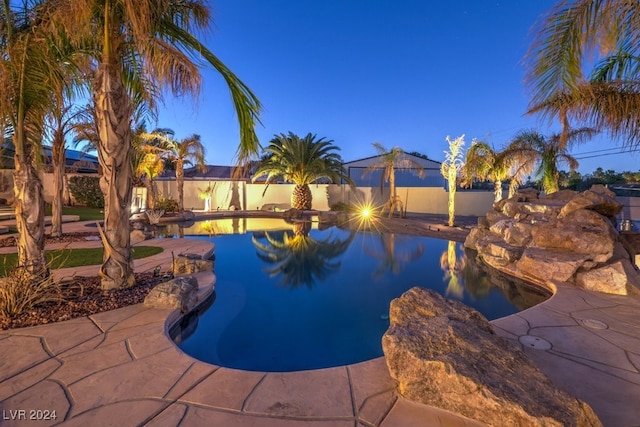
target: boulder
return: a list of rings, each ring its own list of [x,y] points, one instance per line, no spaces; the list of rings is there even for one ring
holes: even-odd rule
[[[512,227],[506,229],[503,236],[506,243],[514,246],[523,247],[527,245],[531,240],[531,233],[533,228],[532,224],[524,222],[515,222]]]
[[[591,259],[598,263],[607,262],[613,255],[615,244],[617,240],[617,233],[608,219],[593,211],[582,209],[571,213],[559,221],[540,225],[532,229],[532,245],[555,250],[559,249],[580,254],[586,254],[591,255]]]
[[[497,222],[498,222],[505,219],[509,219],[509,217],[501,212],[502,211],[498,211],[492,210],[493,211],[488,211],[486,215],[486,219],[489,227]]]
[[[556,192],[546,195],[541,198],[545,201],[553,200],[564,201],[568,201],[575,197],[578,193],[572,190],[568,190],[564,189],[566,190],[560,190]]]
[[[614,217],[620,213],[623,207],[624,206],[615,200],[615,195],[612,197],[605,193],[587,190],[571,199],[562,209],[557,217],[563,218],[580,209],[589,209],[607,217]]]
[[[531,188],[518,189],[512,198],[516,200],[516,201],[525,202],[536,200],[539,198],[539,193],[540,193],[537,189]]]
[[[480,257],[492,265],[497,264],[495,265],[505,266],[518,260],[522,253],[522,248],[511,246],[493,234],[478,241],[476,245],[477,250]]]
[[[477,250],[477,242],[481,239],[490,235],[489,229],[476,227],[477,228],[472,228],[466,238],[464,243],[464,247],[470,249]]]
[[[130,236],[130,245],[134,245],[141,242],[146,240],[148,238],[146,233],[142,230],[138,229],[135,229],[131,231]]]
[[[206,258],[198,254],[180,253],[173,260],[173,275],[188,274],[192,274],[204,271],[213,271],[214,267],[214,259],[213,261],[210,251],[204,254]]]
[[[496,335],[488,321],[477,311],[459,302],[445,299],[434,291],[418,288],[412,288],[390,304],[390,327],[383,336],[382,343],[387,365],[401,395],[408,399],[454,412],[490,425],[501,426],[511,425],[530,426],[601,426],[600,422],[591,408],[585,403],[558,389],[514,343]]]
[[[526,247],[520,258],[515,264],[517,269],[531,278],[534,278],[542,282],[553,280],[564,282],[570,281],[577,270],[585,264],[589,259],[589,255],[570,253],[572,252],[545,249],[532,247]]]
[[[160,308],[178,309],[183,313],[187,313],[193,310],[197,302],[198,283],[196,278],[192,276],[181,276],[160,284],[154,287],[145,298],[144,305],[149,307]]]
[[[623,295],[640,295],[640,276],[639,274],[628,259],[620,259],[612,263],[583,272],[578,272],[575,280],[577,287],[587,290],[612,294]]]

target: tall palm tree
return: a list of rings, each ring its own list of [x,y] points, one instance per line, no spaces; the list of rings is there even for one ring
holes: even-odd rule
[[[0,7],[0,111],[0,117],[13,131],[12,137],[15,150],[14,203],[18,233],[18,262],[31,273],[37,275],[48,275],[44,253],[44,203],[41,180],[38,171],[40,161],[45,114],[49,111],[52,94],[59,94],[65,78],[59,55],[53,55],[51,37],[45,30],[50,14],[50,3],[37,1],[20,3],[4,0]]]
[[[265,175],[268,183],[277,178],[281,177],[288,182],[293,182],[295,186],[291,198],[291,204],[294,209],[307,210],[312,209],[312,196],[309,184],[325,179],[335,183],[344,180],[353,185],[352,180],[348,177],[340,156],[335,152],[340,149],[332,144],[333,140],[316,139],[316,135],[308,133],[303,139],[289,131],[288,135],[283,134],[277,135],[270,141],[269,146],[265,148],[265,161],[259,165],[253,177],[253,181]]]
[[[449,146],[449,150],[445,152],[445,159],[441,166],[441,173],[447,180],[449,189],[448,206],[448,226],[452,228],[455,224],[455,198],[457,186],[458,175],[464,165],[463,156],[464,135],[462,135],[455,139],[451,139],[448,135],[446,138]]]
[[[239,162],[258,152],[259,145],[254,129],[261,108],[256,96],[193,34],[200,34],[210,27],[210,13],[205,0],[77,0],[72,2],[63,2],[57,10],[56,22],[64,28],[74,28],[71,38],[86,50],[96,65],[92,86],[97,129],[100,140],[98,155],[102,171],[101,184],[105,197],[103,241],[105,246],[104,261],[100,270],[101,284],[104,289],[131,286],[134,280],[129,231],[129,207],[132,191],[132,170],[130,164],[132,141],[131,123],[133,110],[131,96],[125,85],[126,79],[137,75],[144,86],[137,88],[151,98],[160,96],[149,88],[168,89],[177,94],[197,95],[202,84],[197,61],[205,60],[219,72],[229,87],[240,125]]]
[[[532,93],[529,113],[541,112],[544,116],[559,118],[564,129],[568,129],[568,118],[597,129],[606,129],[615,138],[620,138],[631,147],[640,144],[640,3],[636,1],[602,0],[576,0],[560,2],[547,13],[539,25],[527,57],[527,81]]]
[[[184,165],[194,165],[200,169],[204,169],[205,164],[204,160],[205,152],[205,148],[201,141],[200,135],[194,134],[179,141],[174,138],[175,134],[171,129],[158,128],[148,134],[141,134],[142,138],[156,145],[163,150],[161,154],[164,158],[175,163],[176,180],[178,195],[178,207],[180,212],[184,212]]]
[[[536,131],[522,131],[516,136],[510,145],[512,151],[525,158],[529,161],[538,165],[534,175],[541,181],[544,192],[548,194],[558,191],[559,187],[558,183],[559,179],[559,164],[565,163],[572,172],[579,166],[578,162],[568,151],[573,145],[578,144],[592,137],[595,132],[592,128],[583,128],[579,129],[570,129],[567,133],[567,138],[566,143],[561,142],[561,133],[554,134],[548,139]]]
[[[382,170],[380,187],[381,193],[385,182],[389,182],[390,192],[390,198],[385,208],[389,208],[389,219],[397,209],[403,214],[402,203],[396,192],[395,179],[395,170],[411,170],[416,172],[420,178],[424,178],[424,169],[420,163],[407,155],[400,147],[394,147],[389,150],[380,143],[377,142],[372,144],[377,152],[380,160],[369,166],[363,171],[363,177],[375,170]]]
[[[54,182],[52,203],[51,236],[62,236],[62,209],[64,188],[65,170],[66,138],[69,134],[74,132],[74,123],[80,113],[78,109],[68,103],[69,94],[57,98],[64,100],[65,104],[59,105],[54,101],[52,104],[52,108],[48,115],[48,126],[51,136],[51,147],[53,175]]]

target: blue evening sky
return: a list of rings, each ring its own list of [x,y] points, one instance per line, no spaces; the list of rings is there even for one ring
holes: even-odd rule
[[[463,0],[451,1],[401,0],[217,0],[213,2],[214,30],[206,40],[211,50],[251,88],[263,104],[262,125],[256,130],[261,143],[265,147],[274,134],[293,132],[301,136],[310,132],[334,141],[345,161],[376,155],[371,143],[378,142],[389,148],[397,145],[406,151],[418,151],[437,161],[443,161],[447,135],[454,137],[464,134],[468,146],[473,138],[482,139],[501,149],[519,130],[535,128],[547,136],[556,129],[538,118],[525,115],[528,99],[524,83],[523,58],[529,46],[532,26],[544,11],[554,4],[555,0]],[[172,128],[179,139],[198,132],[207,148],[207,163],[212,164],[232,164],[239,141],[238,126],[229,93],[221,77],[211,70],[204,70],[204,91],[197,101],[167,98],[159,118],[158,126]],[[604,156],[620,145],[600,136],[596,141],[577,147],[573,154],[588,153],[597,157],[581,160],[580,172],[589,173],[599,166],[608,169],[638,171],[637,155],[628,153]]]

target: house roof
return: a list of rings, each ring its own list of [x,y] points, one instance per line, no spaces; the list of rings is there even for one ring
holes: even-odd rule
[[[367,167],[372,165],[379,161],[383,156],[381,155],[376,155],[344,163],[343,165],[345,168],[354,167]],[[404,156],[413,160],[420,164],[424,169],[441,169],[441,163],[430,159],[426,159],[422,157],[407,153],[403,153],[403,157]]]
[[[187,179],[204,180],[208,179],[217,180],[248,180],[248,178],[236,178],[235,173],[240,170],[235,166],[211,165],[205,165],[204,169],[199,169],[195,167],[186,168],[184,172],[184,177]],[[168,179],[175,178],[175,171],[171,170],[166,170],[160,179]]]

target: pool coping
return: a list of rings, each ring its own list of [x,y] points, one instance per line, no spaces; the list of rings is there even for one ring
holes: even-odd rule
[[[24,425],[25,420],[5,419],[16,411],[56,411],[57,420],[41,421],[37,425],[102,425],[108,423],[127,425],[252,425],[387,426],[419,424],[441,426],[483,424],[443,410],[411,402],[397,396],[383,357],[348,366],[290,373],[265,373],[228,369],[197,361],[181,351],[169,337],[169,328],[182,317],[176,311],[148,308],[140,304],[91,316],[53,324],[0,332],[0,403],[4,425]],[[605,425],[619,426],[632,425],[640,418],[640,408],[632,403],[640,400],[640,298],[587,292],[562,283],[554,283],[556,293],[544,303],[516,314],[492,321],[496,332],[518,344],[558,386],[591,405]],[[523,336],[540,337],[551,345],[543,351],[529,346]],[[199,275],[201,283],[208,282],[212,293],[216,275]],[[167,245],[189,242],[190,239],[160,239]],[[188,250],[205,253],[206,247],[195,245]],[[205,289],[201,295],[201,301],[207,300]]]

